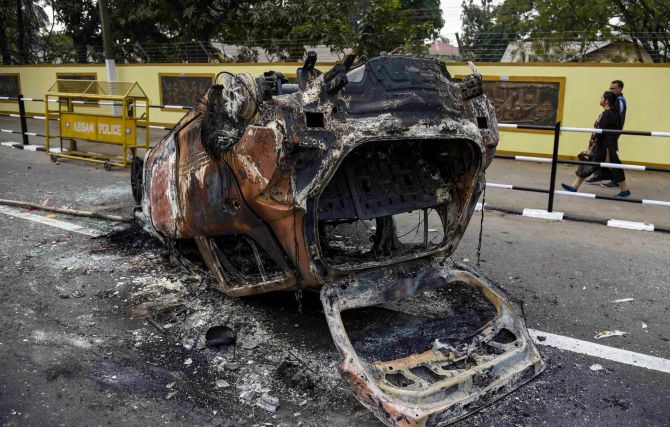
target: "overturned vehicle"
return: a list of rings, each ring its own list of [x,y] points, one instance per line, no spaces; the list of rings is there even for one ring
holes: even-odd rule
[[[475,72],[461,81],[453,81],[443,62],[391,54],[355,63],[351,55],[325,74],[315,68],[316,56],[310,52],[303,67],[297,69],[297,83],[291,84],[280,73],[268,72],[256,79],[247,74],[221,73],[205,96],[144,159],[135,161],[132,170],[133,193],[139,205],[135,213],[146,229],[170,242],[193,238],[219,289],[232,297],[276,291],[319,289],[330,332],[341,356],[340,373],[349,383],[357,399],[387,425],[444,425],[459,419],[506,394],[539,374],[545,366],[527,331],[519,309],[508,300],[502,291],[477,271],[450,259],[468,224],[485,183],[484,171],[492,161],[499,136],[493,106],[483,94],[481,76]],[[488,317],[468,330],[452,331],[461,323],[453,319],[417,329],[399,341],[402,348],[387,352],[392,336],[401,337],[404,325],[390,325],[373,339],[354,340],[345,330],[346,311],[376,306],[416,313],[430,312],[415,301],[458,287],[463,306],[476,297],[484,301]],[[414,301],[403,308],[403,301]]]

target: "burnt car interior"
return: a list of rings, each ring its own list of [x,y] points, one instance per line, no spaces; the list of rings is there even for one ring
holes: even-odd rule
[[[479,168],[479,156],[467,141],[453,141],[448,144],[441,140],[384,140],[367,143],[355,149],[346,156],[319,198],[317,211],[320,248],[327,262],[335,268],[350,264],[378,262],[441,247],[457,222],[458,209],[449,209],[453,194],[458,198],[467,177],[472,180],[473,172]],[[434,224],[437,228],[431,228],[428,224]],[[453,200],[454,204],[464,201]]]

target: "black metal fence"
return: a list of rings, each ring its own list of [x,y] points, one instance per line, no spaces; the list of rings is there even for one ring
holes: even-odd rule
[[[547,163],[551,163],[549,189],[537,188],[503,184],[487,183],[487,187],[493,187],[514,190],[548,194],[547,207],[547,212],[553,212],[554,198],[555,194],[570,196],[609,200],[627,203],[635,203],[670,207],[670,201],[628,198],[620,198],[589,193],[564,191],[555,189],[556,173],[558,163],[581,165],[590,165],[613,169],[624,169],[645,171],[670,172],[670,168],[651,167],[640,165],[620,164],[604,162],[596,162],[565,160],[559,160],[558,155],[561,132],[606,133],[624,135],[670,137],[670,132],[643,131],[608,129],[563,127],[559,121],[554,127],[550,126],[510,124],[499,124],[499,128],[538,130],[549,130],[554,131],[553,150],[551,159],[539,157],[500,155],[494,157],[526,161],[531,161]]]
[[[551,163],[551,169],[548,189],[487,182],[488,187],[547,194],[547,212],[551,213],[554,209],[554,198],[556,194],[569,196],[609,200],[619,202],[670,207],[670,201],[629,198],[620,198],[590,193],[556,190],[556,175],[558,163],[578,165],[587,165],[611,168],[644,171],[670,172],[670,168],[654,167],[650,166],[569,160],[559,160],[558,156],[561,132],[609,133],[625,135],[665,137],[670,138],[670,132],[646,131],[568,127],[563,127],[559,121],[555,126],[529,125],[500,123],[498,128],[538,130],[546,130],[553,131],[553,149],[551,158],[539,157],[505,155],[497,154],[495,158],[500,158],[545,163]],[[47,137],[43,134],[27,131],[27,119],[47,120],[46,116],[28,115],[25,111],[25,102],[45,102],[44,99],[27,98],[20,95],[16,97],[0,97],[0,100],[17,100],[19,113],[0,113],[0,116],[17,118],[20,122],[21,131],[17,131],[0,128],[0,132],[5,133],[22,135],[22,146],[31,147],[28,137]],[[173,105],[158,105],[150,104],[149,108],[188,110],[194,108],[189,106]],[[116,105],[121,105],[110,101],[88,101],[78,100],[73,102],[79,104]],[[149,128],[170,131],[171,127],[149,124]],[[602,222],[601,218],[593,222]],[[48,120],[59,120],[52,118]],[[19,146],[15,148],[23,148]]]

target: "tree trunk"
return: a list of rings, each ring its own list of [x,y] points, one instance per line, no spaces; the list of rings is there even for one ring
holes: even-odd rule
[[[72,34],[72,38],[75,50],[76,62],[83,64],[88,62],[88,52],[87,45],[88,41],[85,37],[82,37],[78,34]]]
[[[16,29],[17,45],[18,63],[22,64],[26,64],[26,57],[25,52],[26,48],[25,37],[25,29],[24,16],[22,4],[23,0],[16,0],[17,22],[17,31]]]
[[[11,65],[11,57],[9,44],[8,39],[6,35],[6,27],[2,27],[4,28],[0,28],[0,52],[2,56],[2,65]]]
[[[640,48],[639,40],[638,40],[635,38],[633,38],[633,43],[636,53],[637,56],[640,63],[644,63],[644,61]]]

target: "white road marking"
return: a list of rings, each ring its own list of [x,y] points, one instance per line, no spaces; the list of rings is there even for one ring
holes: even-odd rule
[[[573,338],[535,330],[529,329],[529,333],[536,344],[548,346],[577,353],[600,358],[620,363],[644,368],[666,373],[670,373],[670,360],[598,344]],[[537,337],[543,337],[542,341]]]
[[[0,212],[11,216],[44,224],[69,231],[93,237],[98,237],[104,234],[100,231],[84,227],[71,223],[59,220],[49,218],[31,213],[23,209],[6,206],[0,206]]]

